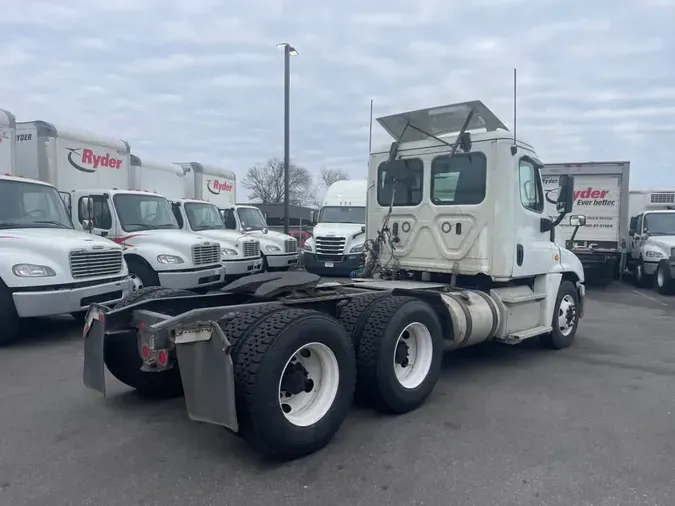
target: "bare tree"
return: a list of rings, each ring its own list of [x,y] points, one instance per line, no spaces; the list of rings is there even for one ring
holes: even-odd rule
[[[270,159],[265,163],[249,168],[246,176],[242,181],[242,186],[251,191],[251,200],[263,203],[284,203],[284,165],[283,160],[275,157]],[[289,167],[289,202],[294,205],[305,205],[313,203],[313,182],[311,173],[305,168],[291,163]]]
[[[322,168],[320,172],[320,183],[324,190],[329,187],[334,183],[338,181],[345,180],[349,180],[349,175],[346,171],[342,169],[330,168]]]

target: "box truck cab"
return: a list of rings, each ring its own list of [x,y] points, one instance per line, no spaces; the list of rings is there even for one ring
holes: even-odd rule
[[[186,198],[201,199],[214,203],[220,210],[227,230],[234,230],[259,240],[263,262],[263,270],[286,270],[297,265],[299,255],[296,238],[269,229],[261,211],[256,206],[236,205],[236,177],[234,173],[226,169],[202,164],[195,162],[177,162],[185,170],[186,180]]]
[[[628,261],[628,270],[632,271],[639,286],[647,286],[651,281],[658,292],[664,294],[672,294],[675,290],[675,189],[669,190],[630,190],[629,254]]]
[[[303,265],[307,271],[322,275],[348,276],[360,267],[365,239],[367,180],[347,180],[334,182],[327,190],[311,237],[304,242],[303,249]]]
[[[51,184],[19,177],[0,176],[0,347],[19,338],[19,318],[49,316],[69,313],[79,319],[92,302],[114,302],[126,296],[132,288],[121,246],[111,241],[75,230],[61,196]]]
[[[88,134],[64,130],[42,121],[17,124],[17,133],[22,132],[31,139],[16,144],[26,172],[31,170],[44,175],[40,179],[47,180],[59,189],[70,193],[69,208],[72,221],[76,228],[113,240],[124,248],[124,256],[136,286],[161,285],[169,288],[190,289],[206,288],[222,282],[221,249],[217,242],[179,229],[169,202],[162,194],[182,190],[182,171],[146,170],[142,167],[132,167],[129,145],[124,141],[101,138]],[[88,211],[90,204],[92,213],[88,220]]]

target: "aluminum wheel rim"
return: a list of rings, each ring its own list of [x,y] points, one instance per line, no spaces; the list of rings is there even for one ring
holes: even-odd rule
[[[280,408],[286,419],[292,424],[299,427],[305,427],[313,425],[322,419],[332,407],[338,392],[340,376],[339,365],[337,358],[331,349],[323,343],[313,342],[298,348],[287,361],[279,381],[278,390]],[[312,387],[309,392],[303,391],[296,393],[290,393],[281,386],[290,367],[295,367],[299,363],[307,373],[307,378],[312,381]]]
[[[142,288],[143,288],[143,284],[140,278],[132,273],[131,277],[133,286],[132,287],[132,291],[136,291]]]
[[[424,382],[430,370],[433,360],[433,342],[430,331],[424,324],[417,322],[413,322],[406,326],[399,335],[394,348],[393,364],[396,377],[401,386],[407,389],[414,389]],[[407,364],[402,364],[400,359],[402,354],[399,347],[403,345],[406,346]]]
[[[558,310],[558,316],[557,321],[559,330],[562,335],[567,336],[572,332],[576,321],[576,305],[574,299],[571,295],[565,295],[561,301]],[[568,312],[572,311],[571,316],[568,317]]]

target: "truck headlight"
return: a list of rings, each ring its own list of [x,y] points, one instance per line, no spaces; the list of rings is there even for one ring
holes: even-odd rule
[[[180,256],[174,255],[162,254],[164,255],[158,255],[157,258],[157,262],[163,264],[180,264],[184,263],[184,261]]]
[[[307,242],[305,242],[302,247],[303,250],[308,252],[312,252],[313,249],[311,243]]]
[[[645,256],[647,257],[654,258],[659,258],[663,257],[662,253],[657,251],[656,251],[649,250],[645,252]]]
[[[350,250],[350,253],[359,253],[363,251],[364,247],[364,245],[363,244],[352,247]]]
[[[19,277],[52,277],[57,275],[54,270],[48,266],[32,264],[17,264],[12,267],[13,274]]]
[[[268,252],[272,252],[281,251],[281,250],[278,246],[272,245],[266,245],[264,249]]]
[[[234,256],[238,255],[238,253],[235,249],[227,248],[222,248],[221,251],[223,255],[228,256]]]

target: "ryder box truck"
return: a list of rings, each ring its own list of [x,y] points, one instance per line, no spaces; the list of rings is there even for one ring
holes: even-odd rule
[[[564,234],[567,247],[574,252],[581,261],[589,279],[598,282],[609,282],[622,274],[625,268],[628,242],[630,161],[612,162],[555,163],[545,164],[542,170],[542,180],[550,215],[556,214],[554,209],[559,176],[563,174],[574,177],[575,185],[574,204],[572,215],[582,215],[586,217],[586,225],[578,229],[572,241],[572,236],[575,228],[568,223],[558,225]]]

